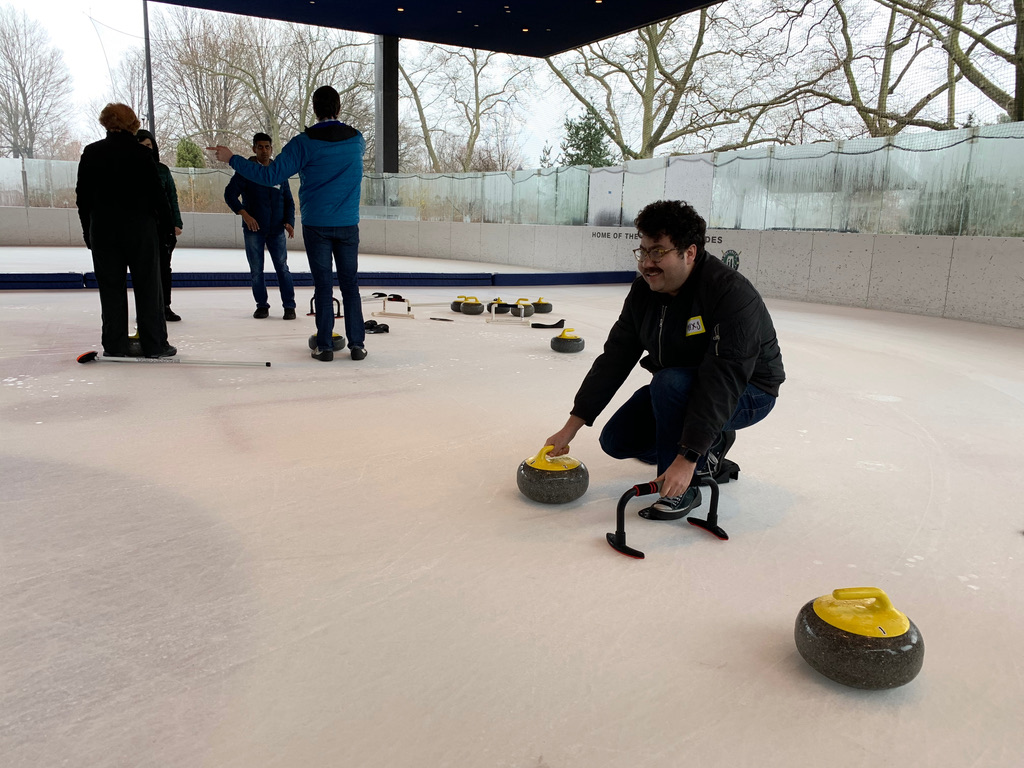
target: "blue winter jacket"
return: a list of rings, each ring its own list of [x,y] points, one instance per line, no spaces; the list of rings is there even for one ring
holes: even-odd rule
[[[350,226],[358,224],[365,140],[358,130],[338,121],[325,121],[309,127],[286,144],[278,155],[267,167],[234,154],[230,161],[231,168],[243,177],[265,186],[276,186],[297,173],[300,178],[299,199],[302,224],[316,226]]]

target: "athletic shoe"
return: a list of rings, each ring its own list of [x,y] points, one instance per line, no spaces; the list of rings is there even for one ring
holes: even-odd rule
[[[260,319],[269,317],[269,308],[265,307],[258,307],[253,314],[253,318]]]
[[[170,306],[166,306],[164,309],[164,313],[165,321],[173,322],[180,321],[181,317],[172,310]]]
[[[731,430],[720,433],[718,437],[707,453],[706,466],[697,474],[702,475],[710,475],[714,477],[720,474],[723,467],[722,463],[726,454],[730,449],[734,443],[736,438],[736,432]]]
[[[294,308],[284,308],[283,320],[292,320],[296,319],[296,312]]]
[[[174,346],[167,344],[163,349],[156,353],[146,354],[146,357],[152,359],[176,356],[177,350]]]
[[[311,357],[319,361],[328,362],[334,360],[334,354],[333,350],[322,350],[318,348],[311,351]]]
[[[350,355],[352,360],[358,361],[362,360],[366,358],[368,353],[366,349],[362,347],[353,347],[350,351]]]
[[[662,497],[650,507],[640,510],[638,514],[645,519],[658,520],[675,520],[684,517],[691,511],[701,504],[702,499],[699,487],[691,486],[682,494],[671,497]]]

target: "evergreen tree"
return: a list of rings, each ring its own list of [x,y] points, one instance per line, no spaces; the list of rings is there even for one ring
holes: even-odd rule
[[[190,140],[186,138],[181,140],[177,145],[176,160],[176,167],[205,168],[205,157],[200,147]]]
[[[615,163],[606,137],[594,114],[588,111],[583,117],[575,120],[567,118],[564,123],[566,138],[560,145],[562,150],[561,165],[589,165],[593,167],[606,167]]]
[[[539,168],[549,168],[554,165],[554,161],[551,156],[553,149],[551,145],[545,143],[539,157]]]

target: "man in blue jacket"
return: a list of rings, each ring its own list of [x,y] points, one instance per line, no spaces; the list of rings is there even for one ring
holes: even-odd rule
[[[259,319],[268,317],[270,308],[264,276],[264,249],[269,251],[278,280],[285,320],[292,320],[296,318],[293,280],[287,264],[286,239],[294,237],[294,219],[295,207],[288,180],[283,181],[278,188],[253,183],[236,172],[224,191],[224,200],[234,212],[242,217],[245,248],[251,275],[252,290],[256,305],[253,317]],[[253,138],[254,161],[265,167],[270,164],[273,151],[271,137],[265,133],[256,133]]]
[[[364,346],[365,334],[357,279],[359,233],[358,229],[364,138],[358,130],[339,121],[340,98],[336,90],[323,85],[312,94],[312,106],[318,121],[285,145],[276,159],[267,166],[245,160],[224,146],[211,147],[219,161],[229,163],[234,171],[251,181],[268,186],[282,183],[297,172],[300,177],[299,200],[305,246],[314,282],[317,335],[312,357],[321,361],[333,360],[333,329],[334,325],[332,268],[336,265],[343,303],[346,334],[351,358],[359,361],[368,356]]]

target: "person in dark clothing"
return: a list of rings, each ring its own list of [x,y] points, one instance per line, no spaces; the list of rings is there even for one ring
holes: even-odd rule
[[[569,443],[584,425],[591,426],[638,363],[654,375],[650,384],[639,389],[610,419],[600,435],[602,450],[616,458],[634,458],[657,465],[662,498],[639,513],[647,519],[677,520],[702,503],[699,487],[691,485],[695,473],[715,475],[738,430],[760,421],[773,409],[785,375],[774,325],[759,293],[745,277],[705,251],[706,224],[693,207],[681,201],[659,201],[646,206],[634,221],[642,242],[635,252],[641,274],[633,283],[606,343],[578,390],[568,422],[546,441],[552,456],[567,454]]]
[[[181,317],[170,308],[172,283],[171,257],[177,241],[177,236],[181,236],[183,224],[179,208],[176,186],[169,168],[159,160],[159,148],[152,133],[146,130],[140,130],[135,134],[138,142],[152,150],[162,186],[172,213],[173,229],[161,233],[160,251],[161,263],[161,281],[164,298],[164,313],[166,321],[180,321]]]
[[[210,147],[219,161],[229,163],[236,173],[265,186],[280,184],[297,172],[300,177],[299,199],[304,243],[314,283],[317,334],[312,358],[326,362],[334,359],[333,270],[336,266],[344,310],[345,327],[351,360],[366,359],[365,331],[358,285],[359,206],[365,140],[359,131],[337,119],[340,111],[340,96],[331,86],[321,86],[312,94],[312,106],[318,122],[288,142],[274,161],[267,166],[245,160],[225,146]]]
[[[102,316],[102,343],[105,356],[128,356],[128,338],[127,270],[131,271],[140,343],[144,355],[153,358],[174,356],[177,350],[168,344],[159,263],[160,233],[172,229],[171,211],[160,181],[153,154],[136,141],[135,134],[140,124],[133,110],[124,104],[107,104],[98,119],[107,130],[107,137],[84,148],[79,165],[76,191],[78,209],[85,244],[91,251],[100,296]]]
[[[283,181],[278,187],[265,186],[249,181],[236,172],[224,190],[224,199],[228,206],[243,219],[243,232],[246,254],[250,269],[253,295],[256,302],[255,318],[266,318],[269,314],[268,294],[264,277],[264,248],[269,251],[278,280],[285,320],[296,319],[294,285],[287,263],[286,238],[294,238],[295,207],[288,180]],[[254,161],[263,166],[270,165],[273,152],[271,137],[265,133],[256,133],[253,138]]]

